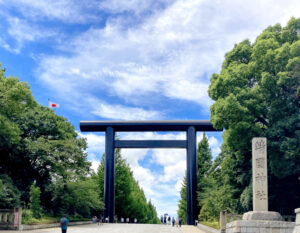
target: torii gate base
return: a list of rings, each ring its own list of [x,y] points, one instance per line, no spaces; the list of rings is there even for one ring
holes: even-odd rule
[[[109,222],[114,223],[114,200],[115,160],[115,148],[186,148],[187,152],[187,224],[193,225],[197,216],[196,210],[197,202],[197,169],[196,146],[196,131],[217,131],[213,127],[210,121],[80,121],[80,128],[82,132],[105,132],[106,141],[105,142],[105,178],[104,191],[105,217],[109,216]],[[185,131],[187,134],[187,140],[115,140],[115,132],[122,132],[167,131]]]

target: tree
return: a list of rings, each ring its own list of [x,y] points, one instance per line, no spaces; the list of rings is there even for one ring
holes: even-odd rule
[[[198,143],[197,154],[197,185],[198,203],[198,207],[197,212],[198,214],[202,207],[202,202],[203,196],[205,189],[208,185],[208,177],[211,169],[212,163],[212,158],[211,151],[209,147],[209,143],[207,137],[204,132],[202,140]]]
[[[206,179],[206,184],[204,188],[204,192],[201,193],[201,198],[199,201],[202,206],[198,217],[200,221],[218,221],[220,211],[225,210],[230,213],[235,213],[237,208],[237,201],[235,196],[236,190],[230,185],[234,178],[233,169],[232,169],[235,165],[229,160],[230,163],[228,163],[228,159],[226,146],[223,145],[220,153],[213,162],[208,176]],[[233,173],[228,173],[231,171]]]
[[[65,118],[58,116],[51,110],[38,104],[33,98],[28,84],[19,81],[19,79],[11,77],[6,78],[0,65],[0,197],[1,207],[12,208],[20,205],[20,199],[25,204],[29,204],[35,213],[35,218],[40,216],[38,209],[42,206],[46,212],[56,214],[63,213],[78,213],[86,216],[93,211],[99,210],[103,207],[103,203],[99,198],[95,198],[97,193],[93,187],[94,181],[87,177],[90,173],[90,168],[91,164],[87,159],[87,155],[86,151],[87,145],[86,140],[79,137],[73,126]],[[80,195],[78,190],[86,190],[85,195]],[[40,191],[39,205],[37,205],[37,195]]]
[[[147,217],[148,223],[152,224],[156,224],[160,223],[160,222],[157,216],[157,212],[155,207],[152,203],[150,199],[147,204],[148,205],[147,210],[148,210],[147,215]]]
[[[208,177],[210,173],[212,164],[212,157],[207,137],[204,132],[202,140],[198,143],[197,152],[197,186],[198,204],[197,213],[199,213],[203,205],[203,199],[205,198],[206,194],[205,195],[206,189],[209,185]],[[185,224],[187,217],[187,180],[185,175],[182,185],[180,193],[180,200],[178,206],[178,217],[179,215]]]
[[[11,178],[6,175],[0,175],[0,209],[12,209],[12,208],[20,206],[20,191],[14,186],[12,181]]]
[[[12,151],[8,151],[11,155],[10,161],[3,170],[13,178],[18,188],[23,191],[22,199],[28,203],[28,198],[27,190],[30,184],[35,180],[41,189],[42,193],[42,206],[57,213],[59,208],[63,206],[64,195],[60,196],[61,200],[56,202],[58,206],[53,206],[52,202],[54,186],[56,185],[64,187],[67,192],[67,182],[76,180],[81,177],[85,177],[89,172],[90,164],[86,159],[87,155],[85,151],[87,145],[85,139],[78,138],[74,128],[65,118],[58,116],[51,110],[42,106],[38,106],[27,110],[15,121],[19,126],[22,131],[21,138],[19,146]]]
[[[300,120],[299,116],[300,106],[300,39],[298,33],[300,29],[300,19],[291,18],[286,27],[282,27],[278,24],[269,27],[259,36],[253,44],[246,40],[234,46],[233,50],[227,53],[220,73],[212,76],[208,94],[215,102],[211,107],[211,120],[215,128],[224,129],[223,142],[228,150],[222,166],[224,174],[231,174],[232,178],[227,180],[225,185],[229,185],[236,192],[232,195],[238,202],[236,211],[242,212],[250,209],[251,197],[250,187],[251,183],[251,141],[253,137],[268,137],[268,165],[269,187],[269,205],[271,210],[279,211],[284,214],[291,214],[295,207],[300,204],[300,193],[295,187],[299,186],[300,160]]]
[[[180,192],[180,198],[178,206],[178,210],[177,212],[178,216],[182,219],[182,223],[185,224],[187,221],[187,180],[186,175],[185,175],[183,180]]]
[[[103,203],[101,198],[100,200],[96,182],[92,177],[88,177],[86,178],[81,178],[75,181],[68,181],[66,186],[62,183],[56,183],[53,187],[53,204],[56,205],[60,204],[61,205],[58,210],[59,214],[69,213],[71,215],[79,215],[88,218],[93,214],[101,212],[105,208]],[[65,197],[61,200],[61,196]]]
[[[21,132],[17,124],[16,124],[11,120],[18,117],[28,108],[35,105],[36,103],[33,98],[31,92],[27,83],[21,82],[16,78],[10,77],[6,78],[4,75],[4,71],[1,67],[1,62],[0,65],[0,148],[6,146],[10,146],[20,140],[20,134]]]
[[[158,221],[157,214],[155,208],[151,202],[147,202],[144,192],[140,187],[137,181],[134,179],[133,174],[127,161],[122,157],[120,148],[115,151],[115,214],[119,218],[124,217],[124,218],[128,217],[131,219],[137,218],[139,223],[157,223]],[[103,155],[100,165],[99,165],[96,177],[100,195],[100,198],[103,198],[104,190],[104,171],[105,155]]]
[[[29,205],[30,209],[32,212],[34,218],[40,218],[41,216],[42,208],[41,210],[40,201],[41,203],[40,196],[41,192],[39,187],[36,186],[36,182],[34,180],[34,182],[30,187],[30,201]]]

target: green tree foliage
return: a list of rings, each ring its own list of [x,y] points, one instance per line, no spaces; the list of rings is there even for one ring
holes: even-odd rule
[[[12,180],[6,175],[0,175],[0,209],[12,209],[12,208],[20,206],[20,192],[13,184]]]
[[[99,198],[95,198],[96,192],[93,187],[93,180],[87,177],[90,173],[90,169],[91,163],[87,161],[87,155],[86,151],[87,145],[85,139],[79,138],[73,126],[65,118],[58,116],[51,110],[36,103],[27,84],[19,81],[17,78],[7,77],[4,76],[4,70],[0,69],[0,181],[0,189],[5,191],[0,193],[1,206],[13,207],[18,206],[20,201],[19,198],[21,192],[21,200],[26,206],[30,201],[30,185],[36,180],[35,187],[40,189],[41,205],[46,212],[56,214],[63,213],[78,213],[86,216],[90,213],[103,208],[103,203]],[[80,195],[79,190],[86,190],[85,195]],[[3,179],[4,175],[8,179]]]
[[[214,127],[225,130],[223,137],[226,149],[221,162],[222,176],[227,178],[223,180],[225,185],[231,188],[231,195],[238,202],[235,211],[241,212],[249,210],[251,206],[251,141],[253,137],[267,137],[268,145],[269,205],[270,210],[279,211],[284,214],[291,214],[295,207],[300,205],[300,192],[294,187],[299,187],[300,161],[300,119],[299,115],[300,107],[300,19],[291,18],[286,27],[282,27],[278,24],[267,28],[256,40],[253,44],[246,40],[236,45],[233,50],[227,53],[220,73],[212,76],[208,94],[215,102],[211,107],[211,119]]]
[[[41,203],[40,196],[41,192],[39,187],[36,186],[36,182],[34,180],[34,182],[30,187],[30,193],[29,191],[30,199],[29,206],[31,211],[32,211],[34,219],[35,218],[40,218],[41,216],[42,210],[40,204]]]
[[[157,213],[155,208],[151,202],[147,202],[145,195],[143,191],[139,186],[138,182],[134,179],[133,174],[128,164],[124,158],[122,158],[120,149],[117,149],[115,155],[115,213],[120,219],[121,217],[125,218],[129,217],[131,219],[137,218],[139,223],[158,223]],[[105,158],[103,154],[101,163],[98,168],[98,171],[96,176],[97,182],[99,189],[100,196],[102,199],[104,192],[104,160]]]
[[[198,143],[197,154],[197,185],[198,203],[198,207],[197,212],[198,214],[202,207],[202,203],[203,195],[205,190],[208,185],[208,177],[211,169],[212,163],[212,157],[211,150],[210,150],[207,136],[206,136],[204,132],[202,140]]]
[[[157,216],[157,212],[155,207],[152,203],[150,199],[147,204],[147,222],[151,224],[156,224],[160,223],[160,222]]]
[[[4,71],[1,67],[1,62],[0,65],[0,147],[7,146],[12,146],[12,144],[17,143],[20,139],[20,135],[21,131],[18,126],[13,120],[18,117],[28,108],[34,105],[35,102],[31,94],[28,84],[19,81],[19,79],[11,77],[6,78],[4,75]]]
[[[225,146],[223,145],[221,153],[213,162],[208,176],[206,180],[206,185],[204,189],[200,196],[201,197],[199,201],[202,206],[198,217],[200,221],[214,221],[218,220],[220,211],[225,210],[230,213],[235,213],[237,208],[237,201],[234,195],[236,191],[233,187],[227,184],[234,178],[233,176],[234,170],[232,174],[228,172],[226,175],[223,171],[223,167],[232,166],[231,161],[227,160],[226,151]],[[230,164],[226,163],[230,162]],[[227,170],[230,171],[230,169]]]
[[[53,196],[52,200],[55,205],[58,206],[57,211],[61,214],[68,213],[72,215],[79,215],[88,218],[90,217],[92,213],[97,213],[104,209],[104,205],[102,201],[99,197],[99,195],[96,181],[90,177],[82,178],[75,181],[68,181],[66,185],[63,183],[53,185]]]
[[[177,213],[179,218],[180,217],[182,220],[182,224],[185,224],[187,221],[187,178],[185,174],[183,181],[182,182],[182,186],[180,192],[180,199],[178,204],[178,208]]]
[[[207,136],[203,133],[203,137],[201,140],[198,144],[197,151],[197,186],[198,204],[197,213],[199,213],[204,204],[203,200],[205,199],[206,195],[207,188],[210,187],[209,180],[209,175],[211,170],[212,162],[212,157],[209,145]],[[178,206],[178,216],[180,216],[184,224],[185,222],[186,224],[187,216],[187,179],[185,175],[182,185],[180,193],[180,200]]]

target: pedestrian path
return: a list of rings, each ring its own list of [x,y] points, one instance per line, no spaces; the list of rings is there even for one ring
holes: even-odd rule
[[[92,224],[87,225],[73,226],[68,227],[67,233],[106,233],[206,233],[193,226],[173,227],[169,225],[155,224],[106,224],[102,225]],[[27,233],[61,233],[61,228],[47,228],[49,229],[45,229],[31,230],[25,232]],[[0,233],[16,233],[16,231],[0,231]]]
[[[181,231],[183,233],[207,233],[194,226],[183,225]]]

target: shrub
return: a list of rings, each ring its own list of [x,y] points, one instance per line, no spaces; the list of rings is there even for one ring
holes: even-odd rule
[[[39,187],[36,187],[36,182],[35,182],[31,185],[30,190],[30,204],[29,202],[30,209],[32,212],[34,218],[41,218],[42,214],[42,210],[40,206],[40,196],[41,192]]]

